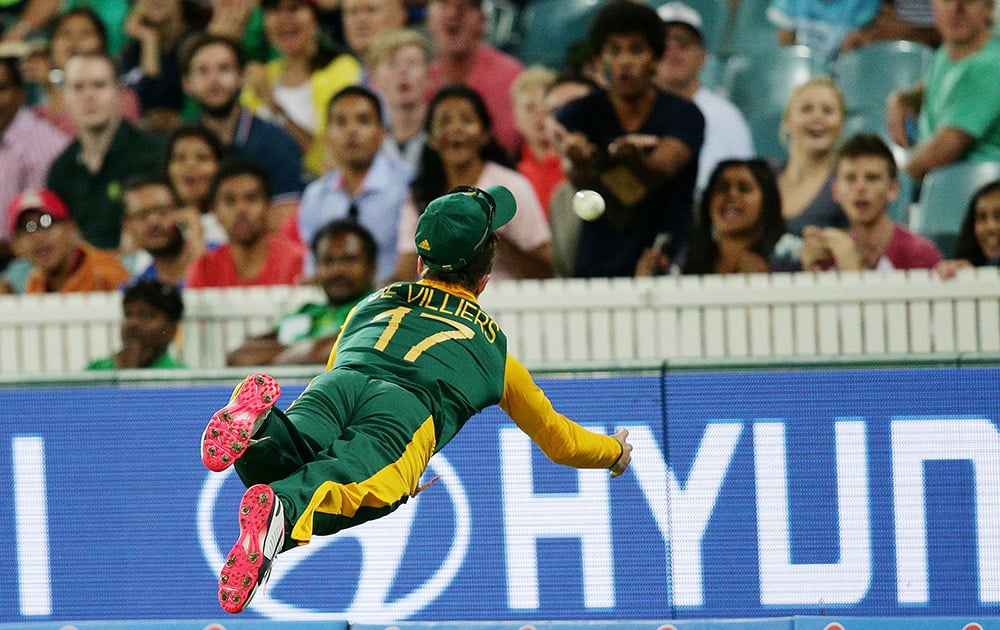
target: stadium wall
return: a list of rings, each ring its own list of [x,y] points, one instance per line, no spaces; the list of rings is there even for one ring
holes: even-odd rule
[[[631,471],[614,481],[603,471],[578,471],[552,465],[496,407],[479,414],[428,468],[442,479],[390,517],[289,552],[277,563],[268,588],[240,618],[221,618],[214,594],[218,567],[238,529],[235,511],[242,489],[236,475],[207,473],[200,465],[196,445],[205,420],[228,396],[235,373],[219,374],[220,380],[38,382],[3,386],[4,420],[0,426],[0,511],[0,545],[9,550],[9,570],[0,575],[0,622],[38,628],[161,627],[162,620],[180,620],[170,628],[209,628],[292,627],[385,628],[521,629],[526,620],[542,620],[534,628],[657,628],[865,628],[938,628],[997,628],[1000,584],[1000,357],[974,364],[942,356],[937,365],[784,365],[752,370],[666,365],[654,371],[553,375],[538,379],[559,410],[597,431],[628,427],[635,450]],[[307,381],[287,376],[282,404],[288,405]]]

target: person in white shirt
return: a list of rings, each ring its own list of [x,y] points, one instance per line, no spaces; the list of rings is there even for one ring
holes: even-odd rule
[[[733,103],[701,84],[699,76],[708,56],[702,32],[702,19],[699,13],[682,2],[671,2],[660,6],[657,12],[665,25],[667,45],[663,56],[657,66],[654,80],[658,88],[693,101],[701,111],[705,119],[705,138],[700,152],[695,197],[699,197],[716,165],[724,159],[749,159],[756,155],[750,128],[744,116]]]

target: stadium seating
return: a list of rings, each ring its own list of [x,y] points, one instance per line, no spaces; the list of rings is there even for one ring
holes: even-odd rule
[[[835,61],[833,73],[843,91],[849,114],[865,111],[884,111],[885,101],[889,94],[896,89],[909,87],[926,77],[933,55],[933,49],[920,43],[899,40],[878,42],[847,52]]]
[[[1000,179],[1000,162],[960,162],[930,171],[924,178],[919,201],[919,211],[915,227],[918,232],[935,241],[947,258],[953,255],[955,242],[969,201],[977,189],[990,182]]]
[[[895,202],[890,205],[889,210],[890,217],[896,222],[904,226],[909,226],[910,216],[910,208],[914,201],[914,197],[916,190],[913,181],[909,175],[903,171],[899,171],[897,175],[900,189],[899,194]]]
[[[530,3],[521,11],[518,22],[518,36],[520,41],[514,48],[514,54],[527,65],[540,64],[556,69],[563,67],[566,50],[571,44],[586,37],[593,16],[605,4],[607,0],[537,0]]]
[[[487,40],[492,46],[505,50],[510,49],[514,42],[516,21],[519,13],[518,7],[510,0],[485,0],[483,8],[487,24]]]
[[[695,10],[701,15],[703,23],[702,29],[706,48],[713,52],[719,51],[724,41],[729,21],[730,10],[728,0],[680,0]],[[647,4],[655,9],[674,0],[647,0]]]
[[[733,56],[727,62],[723,74],[722,91],[745,115],[753,133],[755,146],[760,155],[773,158],[785,157],[786,152],[780,141],[779,132],[783,112],[788,96],[794,87],[806,81],[815,74],[816,61],[811,51],[803,46],[791,46],[764,53],[747,56]]]
[[[712,53],[707,53],[705,64],[699,74],[699,79],[702,85],[711,90],[716,90],[721,86],[723,69],[725,67],[719,57]]]
[[[724,42],[723,53],[741,56],[755,55],[772,52],[780,48],[777,42],[777,27],[768,20],[766,13],[771,0],[739,0],[734,11],[729,39]]]

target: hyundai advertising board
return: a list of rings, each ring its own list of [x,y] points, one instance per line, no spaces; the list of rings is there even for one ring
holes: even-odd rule
[[[376,624],[396,620],[573,620],[686,619],[845,615],[877,617],[996,615],[1000,599],[1000,369],[979,367],[679,373],[539,380],[558,409],[590,428],[607,433],[626,426],[635,448],[630,472],[614,480],[604,471],[579,471],[554,465],[496,407],[477,416],[430,464],[426,477],[441,478],[388,518],[323,538],[279,556],[269,583],[241,619],[336,620]],[[0,542],[9,560],[0,577],[0,623],[61,620],[206,619],[220,616],[215,585],[221,560],[238,533],[237,508],[243,489],[235,474],[209,473],[199,462],[198,441],[207,418],[228,399],[231,386],[166,384],[5,388],[0,436]],[[287,382],[280,406],[287,406],[304,384]]]

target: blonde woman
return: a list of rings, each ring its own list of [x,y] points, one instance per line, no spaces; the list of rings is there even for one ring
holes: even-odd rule
[[[846,114],[846,105],[841,91],[832,78],[822,75],[813,78],[795,88],[787,100],[780,131],[788,150],[788,161],[778,165],[775,171],[782,204],[782,212],[789,232],[801,237],[802,228],[810,225],[825,227],[846,227],[847,221],[843,211],[833,198],[832,185],[836,151],[843,132]]]

